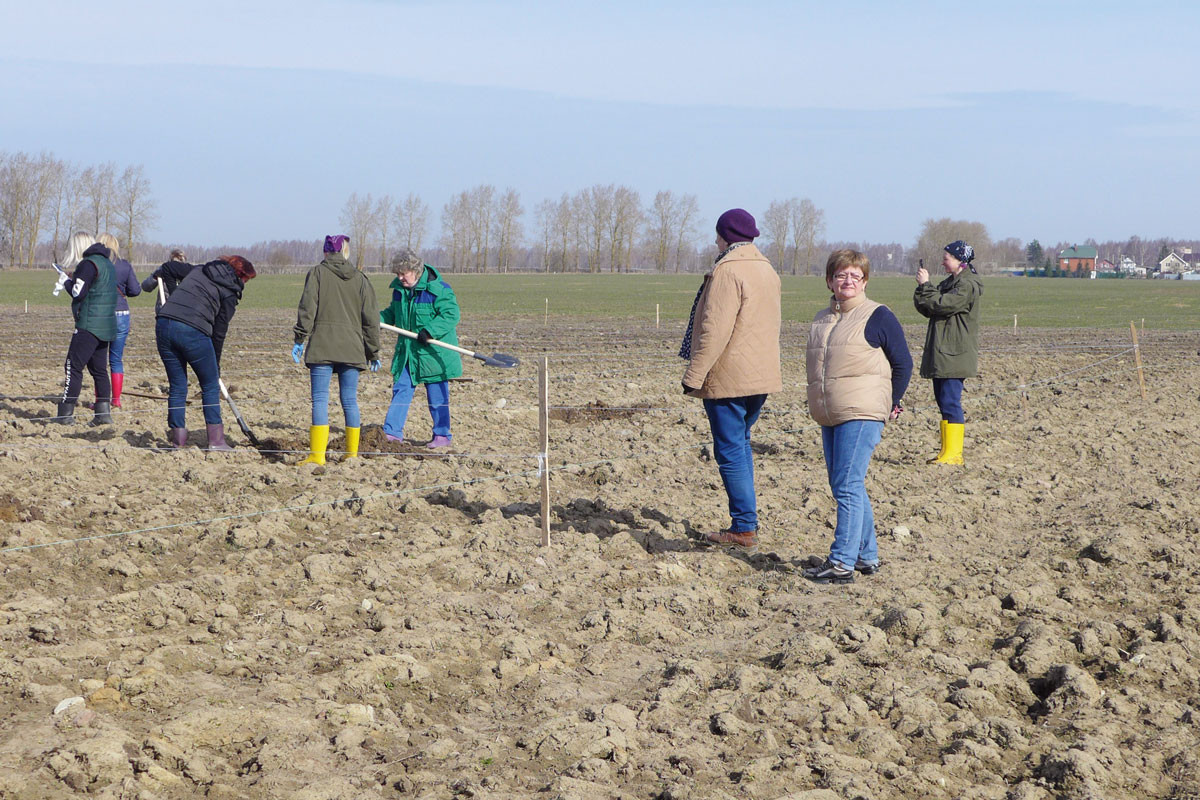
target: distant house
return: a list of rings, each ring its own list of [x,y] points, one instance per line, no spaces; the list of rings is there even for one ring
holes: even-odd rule
[[[1089,272],[1095,270],[1098,253],[1096,248],[1091,246],[1074,246],[1058,253],[1058,268],[1063,271],[1072,273]]]
[[[1110,261],[1106,259],[1099,259],[1096,263],[1096,271],[1100,273],[1117,273],[1117,267]]]
[[[1184,256],[1172,250],[1168,255],[1158,262],[1159,270],[1159,274],[1179,274],[1189,269],[1189,262]]]
[[[1123,275],[1135,277],[1146,277],[1146,268],[1138,265],[1130,256],[1123,256],[1118,263],[1118,269]]]

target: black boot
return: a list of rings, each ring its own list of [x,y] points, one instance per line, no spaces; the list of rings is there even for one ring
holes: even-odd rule
[[[109,425],[113,424],[111,413],[111,405],[110,401],[104,400],[98,400],[94,406],[94,417],[91,423],[92,426]]]
[[[53,423],[67,425],[73,425],[75,421],[74,414],[75,403],[57,403],[56,416],[47,421]]]
[[[225,440],[223,424],[206,425],[208,441],[208,450],[213,451],[232,451],[234,448],[227,444]]]
[[[168,438],[173,448],[180,449],[187,446],[188,432],[186,428],[170,428],[168,431]]]

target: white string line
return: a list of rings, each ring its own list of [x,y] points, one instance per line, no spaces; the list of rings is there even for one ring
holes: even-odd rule
[[[418,452],[365,451],[359,450],[359,456],[395,457],[431,459],[492,460],[524,460],[535,459],[536,455],[512,453],[462,452],[440,452],[434,449]],[[93,444],[58,444],[11,440],[0,442],[0,452],[19,449],[75,452],[100,450],[112,446],[112,441]],[[294,450],[257,448],[249,444],[238,446],[232,451],[211,451],[203,447],[185,447],[182,452],[218,453],[223,457],[228,454],[251,454],[308,455],[311,451],[307,448]],[[128,444],[129,449],[159,453],[177,453],[168,443],[160,446]],[[338,450],[327,451],[337,455]]]
[[[551,472],[607,464],[625,460],[637,460],[653,456],[671,455],[710,446],[714,443],[710,440],[665,450],[646,452],[634,455],[619,456],[561,465],[554,467],[541,464],[533,470],[476,478],[455,482],[375,494],[360,497],[356,496],[295,506],[287,506],[213,518],[206,520],[196,520],[170,524],[37,544],[16,546],[0,549],[0,553],[32,550],[46,547],[100,540],[130,535],[206,525],[291,511],[300,511],[312,508],[337,505],[338,503],[363,502],[376,499],[384,499],[419,492],[426,492],[518,477],[540,476],[542,471]],[[782,431],[781,433],[796,433],[821,427],[814,424],[802,428]],[[542,454],[538,453],[535,457],[540,461]],[[974,398],[978,401],[986,398]]]

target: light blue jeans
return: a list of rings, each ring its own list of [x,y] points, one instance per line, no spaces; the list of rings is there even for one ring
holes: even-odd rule
[[[318,364],[309,366],[312,403],[311,421],[312,426],[329,425],[328,407],[332,374],[337,372],[339,384],[339,397],[344,414],[345,426],[349,428],[359,428],[361,421],[357,398],[357,389],[360,370],[348,364]]]
[[[836,426],[822,426],[822,441],[829,483],[837,506],[837,523],[829,558],[848,568],[853,568],[856,562],[873,565],[879,561],[873,511],[865,486],[865,477],[874,449],[880,443],[884,422],[869,420],[851,420]]]
[[[409,370],[406,366],[399,378],[393,383],[393,396],[386,415],[384,425],[384,434],[398,438],[402,438],[409,408],[415,392],[415,386],[410,376]],[[433,435],[451,438],[448,381],[426,383],[427,401],[433,425]]]
[[[714,440],[714,454],[726,492],[731,520],[730,530],[741,532],[756,531],[758,527],[753,463],[750,442],[750,434],[766,399],[766,394],[734,398],[704,399],[703,402]]]
[[[111,343],[109,349],[109,367],[111,373],[124,373],[123,362],[123,354],[126,342],[131,329],[131,317],[129,312],[116,314],[116,337]]]

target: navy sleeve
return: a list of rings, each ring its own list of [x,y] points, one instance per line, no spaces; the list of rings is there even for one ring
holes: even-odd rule
[[[885,306],[881,306],[873,312],[865,327],[865,338],[872,347],[882,348],[892,370],[892,393],[893,405],[898,405],[906,391],[913,369],[913,363],[902,328],[896,316]]]
[[[124,270],[124,276],[125,280],[122,288],[123,294],[127,297],[133,297],[139,295],[142,290],[141,285],[137,278],[136,274],[131,265],[127,265]]]

